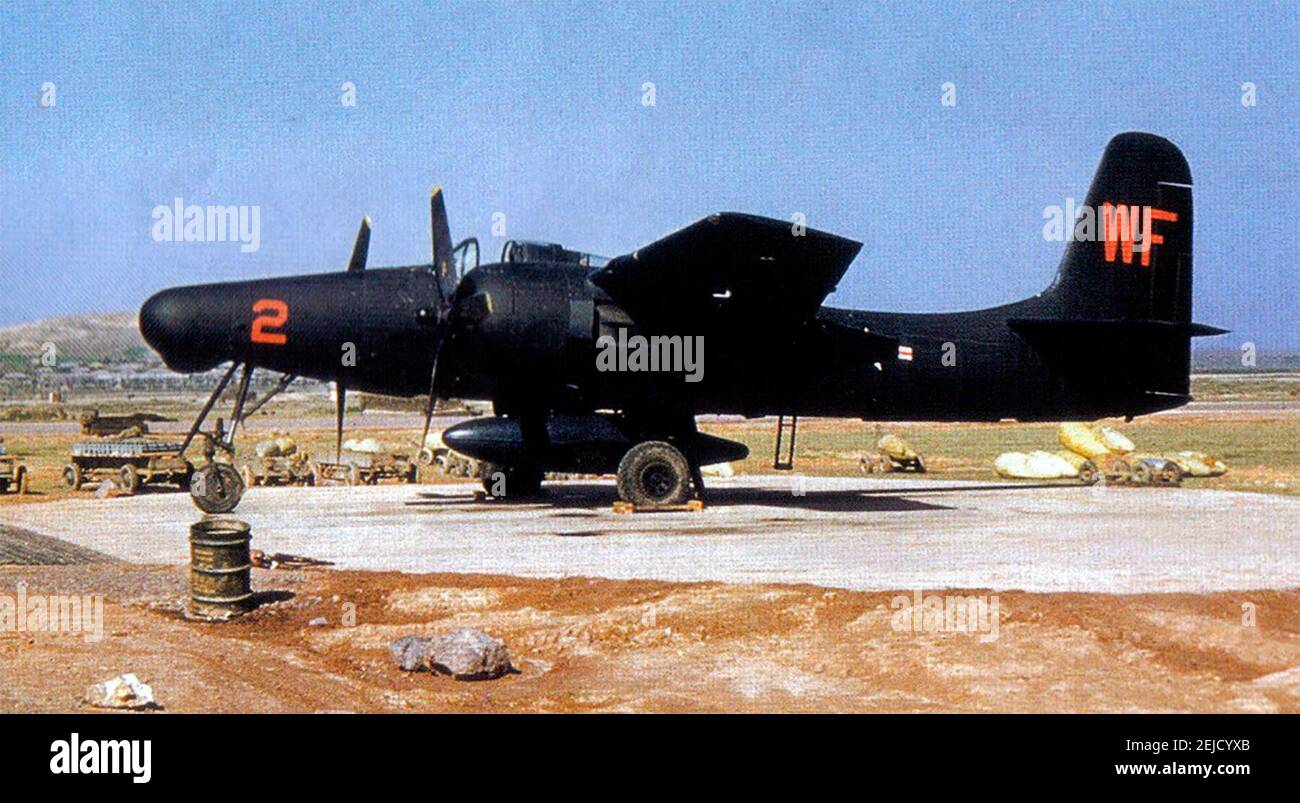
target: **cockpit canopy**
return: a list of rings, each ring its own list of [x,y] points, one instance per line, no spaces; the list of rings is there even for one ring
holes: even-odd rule
[[[550,263],[571,264],[586,267],[602,267],[609,262],[608,258],[586,253],[568,250],[556,243],[510,240],[504,245],[500,261],[504,263]]]

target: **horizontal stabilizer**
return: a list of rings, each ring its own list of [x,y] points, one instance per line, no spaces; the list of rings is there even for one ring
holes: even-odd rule
[[[1071,338],[1169,336],[1198,337],[1226,334],[1229,330],[1198,323],[1169,321],[1149,319],[1066,319],[1044,318],[1012,318],[1007,321],[1010,328],[1030,340],[1045,337],[1058,337]]]
[[[1190,338],[1224,333],[1221,329],[1200,324],[1151,319],[1090,319],[1012,318],[1006,322],[1050,366],[1081,395],[1098,399],[1144,399],[1143,405],[1134,405],[1129,415],[1176,406],[1184,402],[1189,393]]]

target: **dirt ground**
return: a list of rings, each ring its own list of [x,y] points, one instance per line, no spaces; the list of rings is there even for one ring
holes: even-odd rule
[[[185,567],[81,562],[58,566],[0,567],[0,596],[16,597],[19,582],[26,593],[103,594],[103,641],[89,642],[77,633],[0,632],[0,712],[92,711],[78,702],[87,685],[129,671],[151,684],[166,712],[614,712],[623,711],[858,712],[1122,711],[1300,712],[1300,590],[1191,595],[999,594],[997,640],[985,641],[968,633],[899,631],[894,593],[859,593],[808,586],[695,584],[587,579],[537,580],[498,576],[348,572],[331,570],[253,570],[262,606],[241,620],[217,624],[188,621],[178,613],[187,593]],[[508,644],[517,673],[492,681],[468,682],[396,669],[387,646],[402,635],[439,633],[465,627],[483,630]]]

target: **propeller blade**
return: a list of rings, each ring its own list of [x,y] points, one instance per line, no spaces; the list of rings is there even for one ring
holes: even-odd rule
[[[336,463],[341,463],[341,447],[343,432],[345,412],[346,394],[346,386],[340,382],[336,382],[336,396],[337,400],[336,415]]]
[[[357,236],[347,272],[358,272],[364,270],[366,264],[371,231],[371,219],[366,215],[362,220]]]
[[[432,192],[430,200],[432,254],[434,273],[438,280],[439,292],[444,293],[443,282],[450,274],[453,245],[441,186],[436,186]],[[443,301],[444,305],[451,300],[444,295]]]
[[[425,418],[423,430],[419,444],[419,448],[424,448],[431,426],[431,421],[436,404],[435,392],[438,360],[442,345],[441,340],[435,349],[432,365],[429,394],[425,409]]]

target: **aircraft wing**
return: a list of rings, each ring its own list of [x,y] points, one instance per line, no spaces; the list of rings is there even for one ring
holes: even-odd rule
[[[591,281],[601,288],[643,328],[687,334],[727,325],[759,324],[770,329],[793,327],[811,320],[825,297],[832,292],[861,247],[861,243],[809,228],[796,232],[791,222],[725,211],[711,216],[617,259],[591,275]]]

